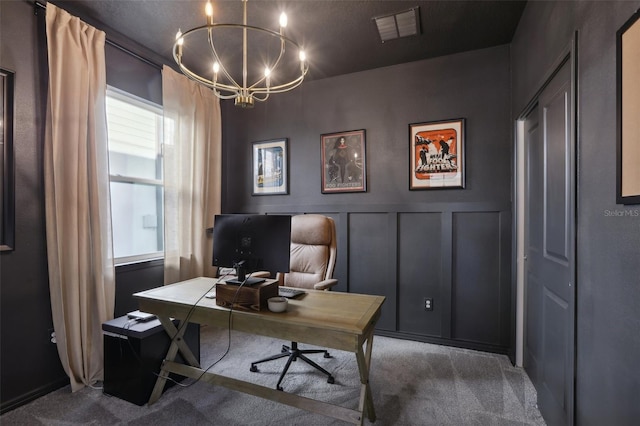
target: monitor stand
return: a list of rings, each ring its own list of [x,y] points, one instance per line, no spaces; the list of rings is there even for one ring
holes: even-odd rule
[[[225,281],[225,284],[236,285],[253,286],[265,282],[265,278],[247,278],[244,280],[238,279],[240,278],[237,278],[233,279],[229,279]]]
[[[245,268],[241,265],[239,263],[236,267],[237,278],[229,279],[225,281],[226,284],[235,285],[253,286],[262,283],[266,280],[263,278],[257,278],[247,277]]]

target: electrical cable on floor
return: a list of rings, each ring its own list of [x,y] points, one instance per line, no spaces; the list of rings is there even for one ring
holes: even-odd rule
[[[225,279],[231,275],[225,274],[217,279],[215,283],[201,296],[196,301],[190,309],[184,320],[180,321],[176,332],[173,336],[169,336],[171,339],[169,344],[169,348],[173,344],[176,337],[181,334],[184,327],[188,326],[189,320],[195,309],[198,303],[220,283]],[[159,378],[160,377],[159,373],[148,368],[139,357],[130,340],[129,331],[131,331],[131,326],[144,321],[140,319],[130,319],[122,328],[126,333],[124,335],[128,343],[132,353],[141,368]],[[185,385],[169,376],[168,375],[165,379],[179,386],[187,387],[194,383]],[[230,348],[230,342],[231,336],[229,331],[229,336],[227,349],[221,358],[216,363],[220,361],[228,352]],[[120,342],[120,354],[122,359],[124,355],[122,347]],[[231,312],[230,310],[229,319],[229,328],[231,324]],[[234,297],[233,303],[235,303],[236,298]],[[196,381],[202,377],[202,374]],[[211,368],[214,364],[208,368]]]
[[[205,369],[202,372],[193,382],[186,384],[180,383],[172,379],[173,382],[177,385],[185,388],[190,386],[198,382],[207,372],[221,361],[227,356],[230,351],[231,345],[231,338],[232,326],[231,328],[232,314],[233,310],[241,289],[249,279],[251,277],[251,273],[246,276],[246,277],[240,284],[236,290],[233,297],[231,305],[229,309],[228,318],[228,336],[227,345],[226,349],[222,355]],[[205,296],[203,295],[197,300],[196,304]],[[188,317],[191,315],[192,309],[187,316]],[[156,376],[160,376],[156,372]]]
[[[196,383],[212,368],[228,355],[231,347],[232,315],[233,310],[241,289],[251,277],[251,272],[238,286],[234,294],[228,316],[228,335],[227,346],[223,354],[209,366],[203,370],[199,377],[195,378],[193,382],[186,384],[174,379],[168,375],[165,379],[181,387],[188,387]],[[199,297],[190,309],[185,318],[181,321],[175,334],[171,336],[170,345],[174,343],[175,338],[180,335],[184,327],[188,326],[191,317],[198,303],[220,283],[225,279],[231,275],[225,274],[219,278],[206,292]],[[137,319],[131,319],[124,325],[123,330],[128,331],[125,335],[127,341],[133,354],[141,368],[148,369],[146,367],[134,349],[129,337],[130,326],[136,324],[143,320]],[[147,370],[159,379],[161,374],[152,370]],[[120,348],[121,356],[123,356],[122,346]]]

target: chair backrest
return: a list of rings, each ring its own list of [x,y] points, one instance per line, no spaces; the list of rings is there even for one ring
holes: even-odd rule
[[[284,275],[283,284],[291,287],[312,288],[319,282],[332,278],[336,261],[336,231],[333,219],[322,215],[314,214],[292,216],[291,231],[290,271]]]

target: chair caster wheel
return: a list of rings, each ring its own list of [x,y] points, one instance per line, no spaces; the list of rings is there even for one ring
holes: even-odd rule
[[[327,382],[327,383],[332,384],[336,383],[335,382],[334,378],[333,376],[329,376]]]
[[[327,352],[324,353],[324,358],[332,358],[332,356]]]
[[[252,372],[258,372],[258,368],[254,365],[251,365],[250,370]]]
[[[283,388],[279,386],[276,388],[278,391],[283,391]]]

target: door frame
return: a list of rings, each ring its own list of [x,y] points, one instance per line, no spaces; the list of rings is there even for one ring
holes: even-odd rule
[[[570,157],[572,161],[570,167],[570,175],[572,180],[570,200],[570,215],[572,222],[571,242],[573,253],[573,264],[571,270],[570,285],[573,290],[573,301],[571,315],[573,319],[572,341],[573,355],[571,375],[572,388],[568,390],[567,409],[569,424],[574,424],[575,414],[575,395],[577,324],[576,305],[577,297],[577,212],[578,177],[577,170],[579,131],[577,124],[579,113],[577,108],[578,104],[578,33],[576,32],[538,84],[536,92],[514,122],[513,191],[513,242],[512,259],[513,291],[514,337],[511,350],[516,366],[523,367],[524,362],[525,322],[526,315],[525,308],[525,221],[526,201],[525,184],[526,158],[524,146],[524,124],[527,117],[537,105],[540,95],[564,64],[569,62],[571,69],[571,125],[572,132],[570,142],[571,148]]]

